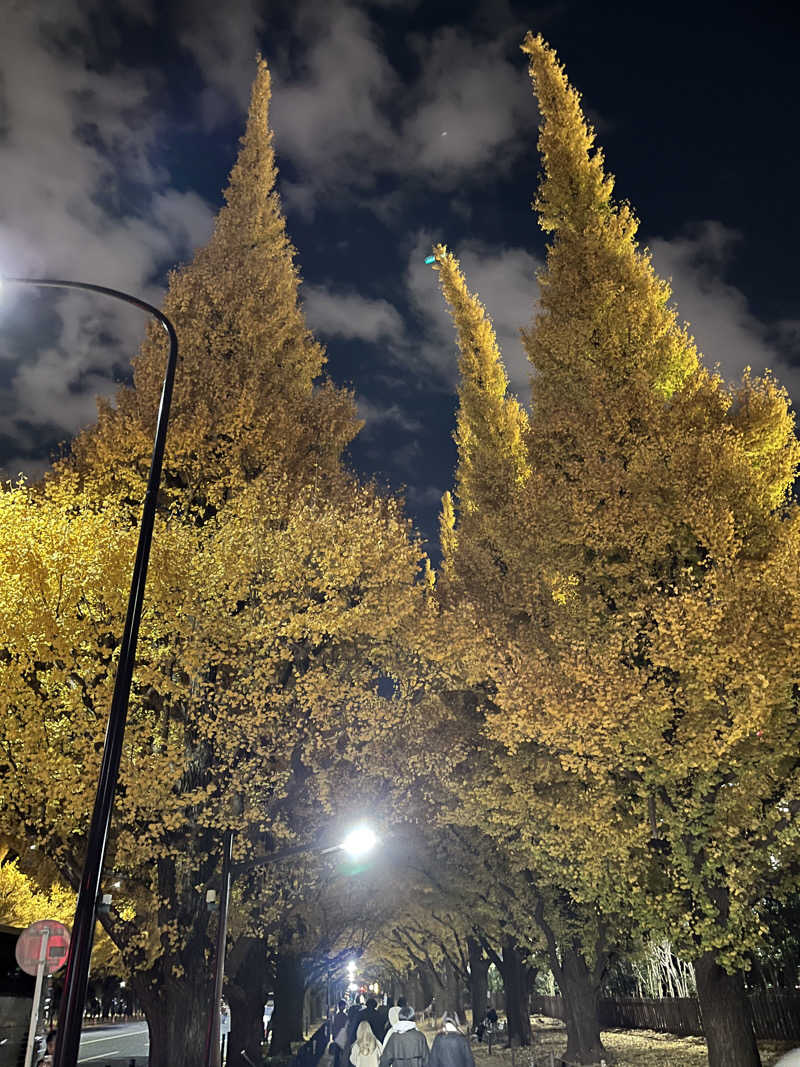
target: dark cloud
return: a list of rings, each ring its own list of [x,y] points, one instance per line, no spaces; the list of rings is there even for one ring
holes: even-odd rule
[[[536,271],[543,265],[533,254],[522,248],[490,245],[486,242],[469,240],[451,249],[459,258],[469,289],[479,296],[493,324],[512,390],[524,401],[528,398],[530,368],[521,343],[520,330],[530,324],[538,294]],[[458,379],[458,354],[454,324],[445,305],[436,274],[424,261],[434,243],[430,234],[421,233],[409,259],[406,278],[411,301],[421,321],[423,339],[419,350],[420,356],[439,379],[454,389]]]
[[[395,307],[384,299],[369,299],[357,293],[306,285],[303,290],[305,312],[310,326],[323,337],[344,337],[376,342],[382,340],[401,342],[406,332],[403,318]]]
[[[109,61],[102,73],[90,65],[92,19],[100,5],[46,3],[6,7],[0,44],[5,135],[0,142],[0,274],[64,276],[95,281],[159,302],[162,267],[187,257],[209,235],[213,210],[196,192],[170,189],[169,175],[152,160],[164,128],[153,90],[160,80],[155,72]],[[47,306],[56,311],[46,343],[0,335],[0,357],[15,369],[6,378],[11,400],[0,420],[0,435],[17,441],[29,450],[36,447],[36,426],[42,426],[66,439],[95,415],[95,395],[112,391],[114,367],[128,364],[143,332],[142,314],[110,300],[84,298],[70,294]],[[9,290],[4,295],[4,314],[10,314],[18,297]],[[135,205],[126,206],[128,189],[134,184],[139,192]],[[33,459],[30,470],[38,470],[41,461]]]
[[[447,188],[457,186],[466,178],[475,178],[490,165],[495,175],[504,173],[520,150],[528,145],[536,130],[537,113],[521,57],[515,64],[506,59],[505,36],[479,40],[463,30],[449,27],[428,38],[415,38],[414,47],[419,59],[421,76],[411,96],[411,112],[404,122],[401,135],[402,150],[397,160],[403,170],[420,173],[433,184]]]
[[[783,324],[776,329],[759,320],[751,311],[744,293],[725,279],[736,256],[745,252],[740,233],[717,221],[707,220],[689,228],[673,239],[654,238],[650,243],[655,268],[662,276],[670,279],[679,318],[687,322],[707,366],[719,365],[720,371],[729,382],[739,379],[744,369],[750,367],[759,374],[769,367],[794,398],[800,397],[800,347],[797,336]]]
[[[390,175],[418,186],[451,189],[466,181],[477,181],[490,164],[496,174],[505,171],[536,128],[536,111],[522,59],[509,61],[506,25],[501,23],[494,36],[480,36],[460,28],[446,27],[431,35],[409,34],[402,40],[418,72],[404,79],[390,61],[366,5],[344,0],[326,5],[298,4],[293,25],[298,40],[307,42],[295,73],[277,74],[272,113],[278,150],[300,177],[283,183],[288,205],[310,217],[333,191],[348,203],[354,194],[373,188],[379,176]],[[388,201],[402,202],[401,194],[381,194],[373,208],[385,214]],[[362,206],[372,207],[368,197]]]

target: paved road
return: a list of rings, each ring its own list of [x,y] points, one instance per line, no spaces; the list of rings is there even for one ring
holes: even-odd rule
[[[147,1062],[149,1041],[147,1027],[144,1022],[112,1024],[87,1029],[82,1031],[78,1063],[103,1067],[107,1063],[123,1063],[127,1067],[131,1060],[135,1060],[136,1067],[143,1067]]]
[[[132,1059],[135,1063],[135,1067],[146,1067],[148,1058],[149,1042],[147,1024],[142,1022],[111,1024],[92,1027],[82,1031],[78,1063],[100,1067],[104,1067],[108,1064],[112,1067],[129,1067]],[[227,1034],[229,1027],[229,1018],[225,1017],[222,1026],[222,1033]]]

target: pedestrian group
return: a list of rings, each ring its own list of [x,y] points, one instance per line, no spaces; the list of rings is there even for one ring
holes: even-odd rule
[[[430,1048],[424,1034],[417,1028],[414,1009],[401,997],[396,1006],[379,1006],[374,998],[369,998],[363,1007],[354,1004],[348,1011],[345,1000],[340,1001],[332,1025],[334,1060],[334,1067],[414,1067],[475,1067],[470,1043],[460,1027],[458,1017],[447,1013],[442,1017],[439,1030]]]

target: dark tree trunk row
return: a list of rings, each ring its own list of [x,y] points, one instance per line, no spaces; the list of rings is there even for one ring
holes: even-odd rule
[[[236,946],[235,968],[229,965],[225,993],[230,1008],[231,1020],[228,1044],[228,1062],[234,1064],[245,1063],[242,1052],[255,1064],[260,1064],[262,1056],[264,1006],[268,995],[267,980],[266,951],[263,941],[257,938],[247,938]]]
[[[213,987],[209,970],[201,956],[192,973],[186,972],[179,979],[166,972],[170,964],[160,967],[156,973],[152,972],[135,974],[131,979],[146,1017],[149,1035],[149,1067],[196,1067],[203,1062]]]
[[[470,1000],[473,1027],[483,1020],[487,1011],[488,993],[488,972],[490,965],[490,960],[485,954],[478,940],[470,936],[467,941],[470,972],[469,980]]]
[[[761,1061],[754,1034],[750,1004],[745,991],[743,975],[739,972],[730,975],[717,963],[712,953],[705,953],[694,962],[698,998],[708,1050],[709,1067],[761,1067]]]
[[[596,968],[591,968],[576,944],[562,949],[558,982],[564,999],[568,1041],[566,1056],[567,1061],[578,1064],[596,1064],[608,1056],[602,1042],[599,1019],[599,1003],[601,991],[601,983],[598,979]]]
[[[509,1045],[529,1046],[531,1042],[530,1009],[526,969],[519,949],[511,937],[506,937],[503,942],[501,962],[501,970],[505,993],[506,1011],[508,1026]]]
[[[436,1014],[440,1015],[446,1012],[455,1015],[462,1020],[464,1016],[462,997],[462,981],[461,976],[450,960],[446,958],[443,967],[443,980],[441,984],[441,992],[442,998],[441,1003],[436,1003]]]

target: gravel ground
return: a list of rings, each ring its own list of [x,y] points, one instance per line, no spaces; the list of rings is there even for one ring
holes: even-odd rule
[[[614,1064],[618,1067],[707,1067],[707,1055],[704,1038],[682,1038],[652,1031],[626,1031],[616,1030],[603,1033],[605,1047],[611,1055],[609,1065]],[[560,1067],[559,1058],[566,1048],[566,1033],[563,1027],[555,1026],[543,1020],[535,1020],[535,1043],[531,1048],[511,1050],[493,1047],[491,1057],[485,1045],[473,1046],[477,1067],[551,1067],[551,1052],[555,1061],[555,1067]],[[762,1042],[760,1046],[763,1067],[772,1067],[781,1054],[792,1046],[784,1043]]]

